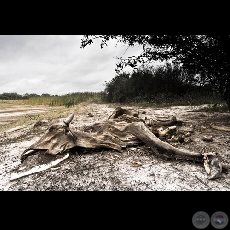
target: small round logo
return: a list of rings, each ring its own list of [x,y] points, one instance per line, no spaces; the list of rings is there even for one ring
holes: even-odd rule
[[[192,218],[192,222],[195,227],[199,229],[203,229],[207,227],[208,226],[210,222],[210,218],[208,214],[206,212],[202,211],[199,211],[195,213]]]
[[[226,227],[228,223],[228,216],[226,215],[227,214],[221,211],[218,211],[214,213],[213,214],[211,217],[211,223],[214,228],[218,229],[222,229]]]

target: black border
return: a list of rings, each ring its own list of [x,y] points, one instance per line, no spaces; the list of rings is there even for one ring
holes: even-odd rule
[[[206,211],[210,216],[217,211],[223,211],[230,217],[229,199],[230,191],[210,191],[206,192],[200,191],[172,192],[174,191],[160,192],[89,192],[5,192],[1,194],[3,200],[7,199],[16,209],[18,215],[20,211],[17,207],[23,207],[27,208],[26,215],[28,215],[28,209],[33,211],[42,209],[44,218],[46,213],[63,216],[65,213],[69,218],[73,218],[81,222],[81,217],[88,217],[89,219],[86,225],[94,219],[94,229],[98,223],[98,227],[103,228],[103,218],[111,221],[109,227],[114,226],[123,227],[140,226],[142,230],[148,227],[155,229],[164,229],[168,226],[171,229],[195,229],[192,225],[192,217],[195,212],[200,211]],[[112,10],[113,5],[110,6],[110,10],[106,11],[106,9],[98,10],[96,7],[93,12],[88,10],[87,6],[77,8],[75,13],[71,6],[67,10],[63,9],[58,11],[49,12],[39,11],[35,13],[31,11],[24,15],[23,11],[15,15],[11,14],[7,17],[3,16],[0,34],[12,35],[17,34],[35,35],[54,34],[143,34],[153,33],[162,34],[210,34],[229,33],[227,24],[227,20],[228,13],[222,11],[220,16],[216,11],[211,11],[209,15],[205,14],[209,9],[199,10],[199,6],[195,5],[195,12],[186,2],[187,8],[176,11],[172,9],[168,12],[161,7],[149,8],[153,6],[147,4],[143,7],[140,6],[136,11],[130,8],[126,9],[121,5],[118,9]],[[213,229],[210,225],[207,229]],[[121,222],[125,220],[125,225]]]
[[[68,225],[71,221],[79,226],[81,222],[86,226],[93,223],[94,229],[98,227],[107,229],[112,227],[125,228],[132,228],[132,227],[144,229],[150,228],[155,229],[196,229],[192,223],[192,217],[197,211],[206,211],[210,217],[215,211],[222,211],[226,213],[230,220],[229,196],[229,192],[220,191],[218,192],[183,191],[185,192],[171,191],[147,191],[137,192],[133,191],[129,192],[84,191],[76,192],[72,191],[64,192],[59,191],[47,192],[24,192],[16,191],[14,192],[2,192],[2,199],[7,201],[2,208],[5,210],[15,208],[15,215],[19,216],[21,215],[28,220],[30,215],[34,218],[41,218],[41,213],[43,218],[48,218],[60,223]],[[211,224],[205,229],[214,229]],[[26,210],[23,212],[19,210],[24,209]],[[104,223],[109,220],[109,224]]]

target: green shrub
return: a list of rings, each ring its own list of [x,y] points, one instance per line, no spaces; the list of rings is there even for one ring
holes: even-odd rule
[[[124,72],[115,76],[112,80],[106,83],[105,92],[105,101],[115,103],[141,103],[146,102],[160,105],[161,104],[172,104],[177,103],[185,105],[195,104],[200,103],[209,103],[219,99],[219,95],[215,95],[212,91],[210,85],[198,85],[196,77],[184,71],[182,67],[168,63],[163,66],[159,66],[155,68],[141,68],[136,70],[131,74]]]

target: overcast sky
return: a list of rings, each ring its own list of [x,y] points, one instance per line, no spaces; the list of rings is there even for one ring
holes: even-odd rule
[[[0,95],[4,92],[15,92],[19,94],[32,93],[41,94],[45,93],[61,95],[74,92],[98,92],[104,90],[104,85],[105,81],[110,81],[115,75],[115,69],[117,61],[116,57],[126,57],[139,54],[141,53],[141,47],[128,48],[122,44],[117,44],[116,41],[110,41],[108,46],[100,49],[100,40],[95,40],[93,44],[82,49],[80,47],[82,35],[0,35]],[[131,69],[127,68],[124,70],[131,73]]]

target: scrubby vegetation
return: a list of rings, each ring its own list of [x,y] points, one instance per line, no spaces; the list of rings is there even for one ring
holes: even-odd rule
[[[168,63],[164,66],[159,66],[156,68],[141,68],[136,70],[131,74],[124,72],[115,76],[110,82],[106,82],[105,93],[105,99],[107,102],[130,103],[138,103],[158,105],[194,105],[216,103],[221,103],[220,95],[212,89],[211,85],[207,84],[199,84],[199,75],[190,75],[178,65]]]
[[[34,105],[38,105],[59,106],[63,106],[67,107],[67,108],[72,106],[77,105],[82,102],[87,102],[96,103],[103,102],[104,96],[104,92],[78,92],[74,93],[70,93],[63,95],[56,95],[44,94],[40,95],[36,94],[30,94],[20,95],[16,93],[6,93],[0,94],[0,99],[3,100],[23,100],[24,104]]]
[[[52,106],[61,106],[70,107],[76,105],[77,105],[82,102],[87,102],[96,103],[101,102],[103,101],[104,93],[102,92],[77,92],[75,93],[71,93],[59,96],[58,95],[54,95],[38,96],[29,98],[27,103],[30,103],[31,105],[40,104]]]

